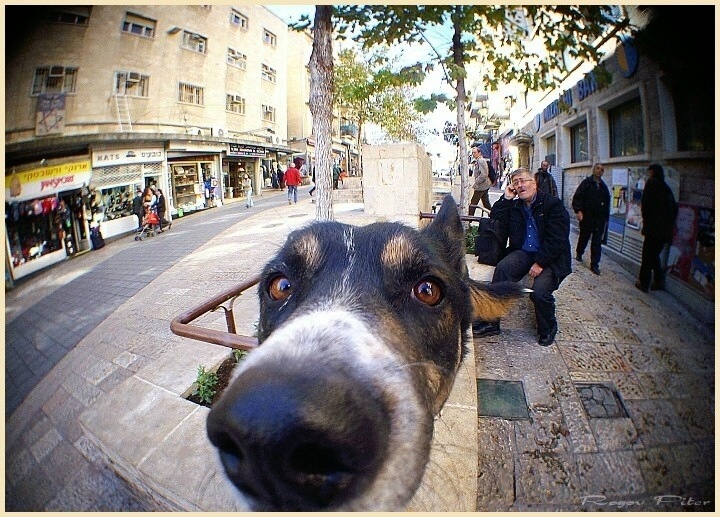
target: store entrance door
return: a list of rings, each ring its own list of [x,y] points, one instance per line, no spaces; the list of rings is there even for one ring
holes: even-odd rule
[[[65,202],[66,206],[70,209],[72,223],[70,227],[65,229],[65,233],[63,241],[68,255],[72,256],[79,252],[89,251],[91,248],[88,223],[85,217],[85,213],[86,203],[89,204],[89,200],[82,193],[81,189],[63,192],[59,194],[60,200]]]

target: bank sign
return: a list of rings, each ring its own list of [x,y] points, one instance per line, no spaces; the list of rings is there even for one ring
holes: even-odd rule
[[[163,162],[165,158],[165,150],[161,147],[156,148],[133,148],[115,149],[93,150],[92,155],[92,167],[101,167],[121,165],[149,163]]]
[[[247,145],[232,143],[228,143],[227,155],[230,156],[249,157],[262,158],[266,157],[266,152],[265,148],[258,146]]]

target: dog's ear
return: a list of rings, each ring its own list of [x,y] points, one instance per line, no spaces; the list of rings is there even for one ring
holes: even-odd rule
[[[444,200],[436,216],[433,220],[431,224],[422,230],[422,234],[428,238],[444,256],[450,265],[463,271],[465,264],[465,239],[464,232],[458,211],[457,203],[451,195],[447,195]]]
[[[471,294],[472,316],[473,321],[497,321],[508,312],[516,300],[524,294],[532,291],[521,287],[518,283],[512,282],[501,282],[493,284],[482,283],[468,278],[468,283]]]

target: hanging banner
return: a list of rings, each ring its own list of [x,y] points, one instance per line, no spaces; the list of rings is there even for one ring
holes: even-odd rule
[[[80,162],[75,162],[12,173],[5,176],[5,194],[7,202],[23,201],[56,194],[63,191],[79,188],[90,183],[92,172],[91,163],[88,159]]]
[[[44,93],[38,95],[37,99],[36,116],[36,125],[35,132],[36,136],[42,136],[63,133],[65,126],[66,104],[66,93]]]

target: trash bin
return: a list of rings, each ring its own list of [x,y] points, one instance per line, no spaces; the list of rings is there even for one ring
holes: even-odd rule
[[[183,208],[178,208],[177,211],[177,216],[180,218],[184,216],[184,212]]]
[[[230,199],[234,198],[233,197],[233,192],[234,188],[232,187],[226,187],[226,197]]]

